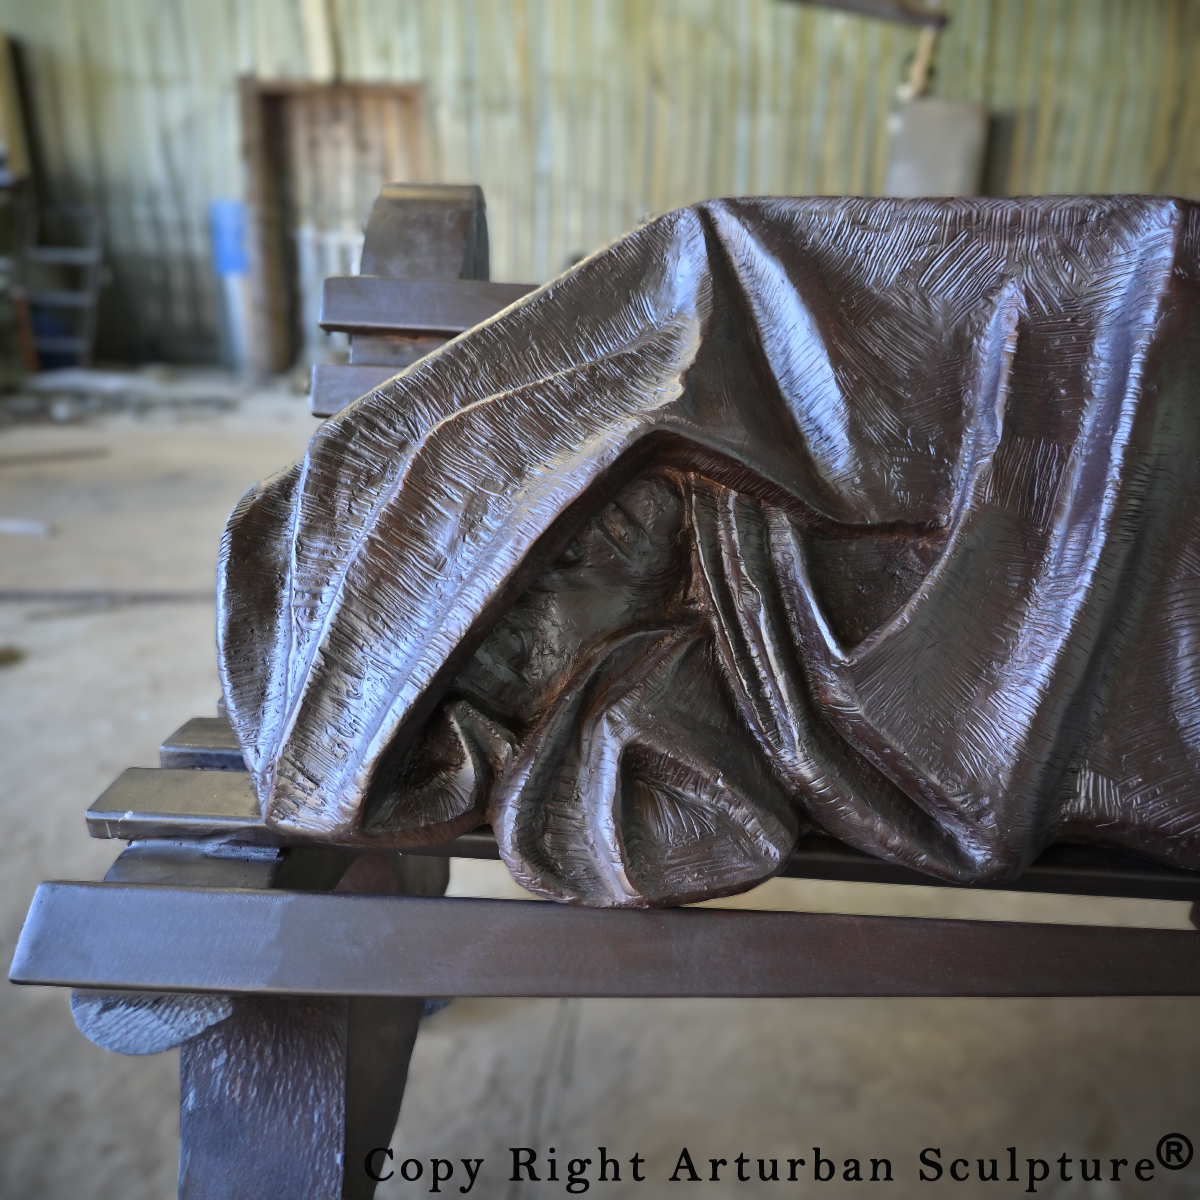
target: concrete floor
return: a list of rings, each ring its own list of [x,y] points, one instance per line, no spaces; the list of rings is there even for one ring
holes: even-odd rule
[[[975,1159],[999,1158],[1005,1179],[1008,1146],[1025,1158],[1106,1159],[1101,1183],[1046,1181],[1036,1194],[1055,1197],[1200,1196],[1200,1165],[1146,1182],[1109,1180],[1108,1158],[1151,1159],[1160,1136],[1178,1130],[1200,1144],[1200,1003],[1191,999],[1103,1000],[648,1001],[457,1001],[422,1027],[390,1166],[422,1159],[421,1180],[380,1185],[381,1200],[430,1194],[430,1158],[485,1160],[471,1196],[517,1200],[565,1190],[567,1158],[596,1158],[600,1145],[622,1162],[621,1183],[590,1184],[604,1196],[674,1196],[668,1178],[685,1146],[707,1181],[710,1158],[763,1160],[808,1159],[796,1184],[708,1182],[695,1191],[701,1196],[874,1194],[875,1185],[812,1181],[813,1148],[838,1161],[889,1157],[895,1177],[889,1196],[1025,1194],[1025,1181],[989,1187],[975,1179]],[[7,962],[35,885],[44,878],[99,878],[118,848],[85,835],[82,810],[125,765],[154,765],[159,739],[189,716],[212,712],[218,689],[213,662],[211,602],[105,607],[49,602],[0,605],[0,647],[13,646],[20,660],[0,668],[0,863],[0,932]],[[0,588],[208,591],[223,517],[249,483],[297,457],[313,427],[302,400],[282,392],[251,397],[236,412],[103,418],[86,424],[19,426],[0,432],[0,517],[49,522],[49,538],[0,536]],[[64,993],[0,986],[0,1196],[63,1200],[164,1200],[174,1194],[178,1130],[177,1054],[128,1059],[97,1049],[74,1030]],[[736,902],[749,906],[1189,927],[1184,905],[776,881]],[[521,895],[497,863],[455,863],[451,890],[459,894]],[[558,1152],[559,1182],[511,1184],[509,1146]],[[971,1181],[920,1183],[918,1155],[927,1146],[970,1161]],[[641,1154],[647,1182],[632,1183],[627,1160]],[[441,1192],[460,1195],[463,1167]]]

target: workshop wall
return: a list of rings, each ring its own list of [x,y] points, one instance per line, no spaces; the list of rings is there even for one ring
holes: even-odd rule
[[[489,205],[494,278],[543,281],[652,213],[719,194],[877,193],[886,161],[888,111],[917,37],[914,29],[777,0],[38,0],[0,0],[0,25],[26,43],[45,171],[54,199],[96,199],[105,211],[114,281],[106,295],[101,354],[123,357],[207,358],[215,352],[214,286],[209,265],[205,212],[209,199],[243,194],[237,78],[420,82],[431,178],[482,183]],[[952,21],[939,41],[931,89],[938,96],[983,102],[995,116],[989,190],[1005,193],[1138,191],[1200,196],[1200,4],[1193,0],[943,0]]]

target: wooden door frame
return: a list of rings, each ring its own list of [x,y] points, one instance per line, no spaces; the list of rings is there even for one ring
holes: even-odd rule
[[[260,377],[285,371],[292,365],[297,351],[295,306],[298,302],[289,265],[290,253],[282,173],[286,166],[282,120],[284,100],[305,94],[341,92],[402,98],[414,106],[422,139],[416,153],[425,177],[429,156],[424,117],[424,89],[420,83],[362,82],[320,82],[289,80],[264,80],[244,76],[239,82],[247,251],[249,265],[247,331],[250,371]]]

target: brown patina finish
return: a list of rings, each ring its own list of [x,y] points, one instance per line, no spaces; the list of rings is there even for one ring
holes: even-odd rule
[[[1093,841],[1200,868],[1200,805],[1193,786],[1200,749],[1200,252],[1200,209],[1186,202],[1126,197],[1009,201],[739,200],[704,203],[650,223],[414,366],[322,427],[303,462],[251,492],[231,518],[221,561],[219,644],[225,692],[267,823],[284,833],[346,845],[396,848],[444,841],[490,818],[506,863],[525,886],[544,896],[599,905],[673,904],[745,889],[778,871],[808,828],[944,880],[971,883],[1015,877],[1053,840]]]

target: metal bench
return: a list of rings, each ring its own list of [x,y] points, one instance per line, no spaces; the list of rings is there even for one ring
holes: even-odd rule
[[[261,1197],[365,1197],[376,1185],[364,1166],[369,1150],[387,1145],[399,1111],[412,1046],[428,996],[1047,996],[1200,994],[1200,938],[1180,931],[823,914],[708,910],[608,911],[517,901],[445,898],[449,857],[496,857],[488,829],[402,855],[280,843],[261,822],[232,730],[219,716],[191,720],[162,744],[162,768],[127,770],[87,812],[92,836],[130,839],[102,882],[50,882],[38,888],[11,969],[13,982],[75,988],[76,1021],[94,1042],[129,1054],[181,1047],[181,1198],[238,1197],[248,1176]],[[1009,890],[1200,901],[1200,875],[1081,845],[1052,846]],[[900,884],[936,882],[819,836],[808,836],[783,872],[792,877]]]
[[[496,842],[485,826],[444,844],[389,854],[289,841],[264,824],[230,724],[221,716],[192,719],[162,744],[159,769],[128,769],[87,811],[92,836],[129,841],[101,882],[45,882],[35,895],[11,969],[13,982],[75,988],[73,1006],[79,1028],[100,1045],[129,1054],[181,1048],[180,1196],[192,1200],[242,1197],[249,1177],[259,1198],[330,1200],[373,1195],[367,1155],[388,1143],[399,1111],[410,1056],[427,997],[768,996],[1111,996],[1200,994],[1200,939],[1187,931],[715,909],[601,910],[533,902],[445,898],[449,857],[497,858]],[[326,285],[327,326],[352,333],[352,364],[317,369],[313,410],[330,412],[374,371],[400,369],[400,360],[509,302],[521,289],[487,284],[479,189],[448,190],[434,206],[458,242],[459,279],[405,279],[368,234],[370,274]],[[1092,847],[1061,844],[1050,847],[1008,890],[1200,902],[1200,875]],[[783,874],[799,878],[943,887],[937,880],[868,856],[830,838],[810,834],[798,846]],[[401,211],[387,190],[371,221],[379,231]]]
[[[360,275],[327,278],[323,290],[320,324],[325,331],[349,334],[349,364],[315,364],[312,373],[311,407],[315,416],[329,416],[460,333],[485,320],[535,289],[533,284],[489,283],[489,255],[486,216],[482,191],[478,186],[388,184],[381,190],[365,230]]]

